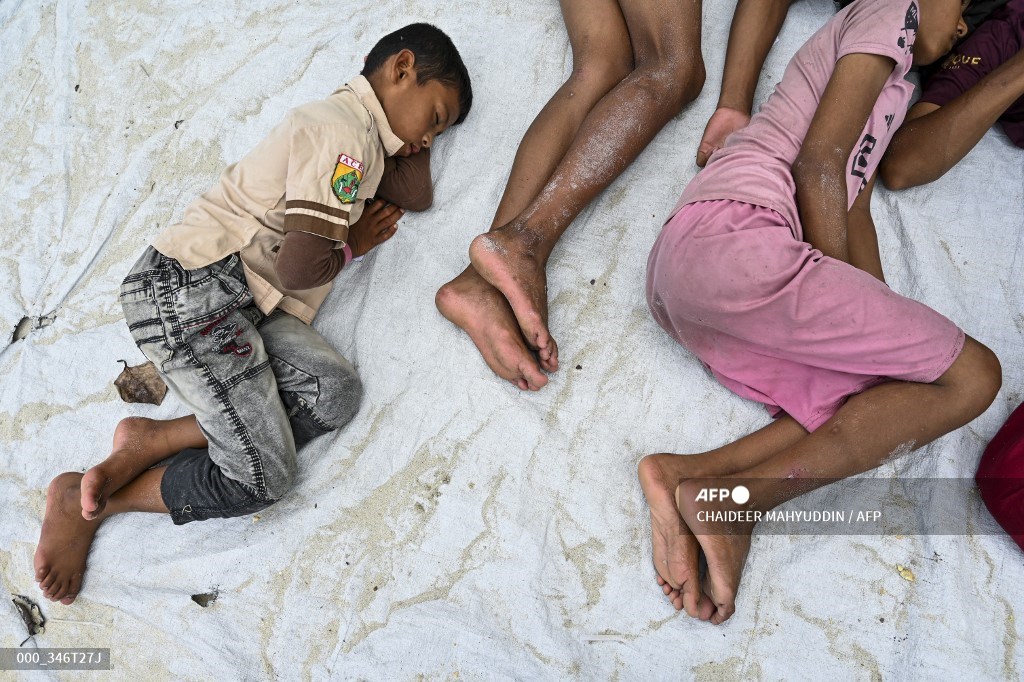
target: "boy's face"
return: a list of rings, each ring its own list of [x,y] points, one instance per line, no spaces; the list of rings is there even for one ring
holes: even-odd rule
[[[967,27],[962,17],[963,12],[969,4],[971,0],[930,0],[927,4],[922,1],[920,24],[914,46],[914,57],[913,61],[914,65],[930,64],[949,52],[960,38],[967,33]]]
[[[456,121],[460,114],[457,89],[434,80],[418,84],[415,67],[415,57],[411,51],[404,50],[389,60],[385,67],[385,91],[379,94],[386,116],[394,134],[407,144],[396,154],[400,156],[408,156],[432,145],[435,138]]]

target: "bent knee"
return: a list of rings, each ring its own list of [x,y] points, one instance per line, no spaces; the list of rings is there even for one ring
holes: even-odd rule
[[[320,392],[316,408],[317,416],[329,430],[337,430],[348,424],[356,415],[360,407],[363,391],[361,380],[353,367],[345,362],[319,378]]]
[[[987,347],[967,336],[962,350],[950,371],[955,373],[953,377],[958,395],[972,415],[972,419],[985,411],[992,403],[1001,387],[1002,377],[1001,365],[995,353]]]

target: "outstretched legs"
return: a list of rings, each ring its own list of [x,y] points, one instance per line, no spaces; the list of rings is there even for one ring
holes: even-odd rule
[[[677,0],[669,5],[648,0],[620,4],[609,0],[563,0],[562,7],[573,51],[573,74],[543,109],[524,138],[490,232],[477,236],[470,248],[471,267],[437,293],[437,306],[447,318],[468,331],[494,372],[523,388],[538,389],[548,380],[538,370],[555,371],[558,367],[558,348],[547,328],[547,295],[545,267],[553,247],[575,217],[635,159],[662,127],[699,93],[705,77],[700,52],[700,0]],[[506,340],[513,321],[520,331],[523,345]],[[468,319],[477,320],[476,329],[469,329]],[[494,296],[495,290],[506,302],[503,306]]]

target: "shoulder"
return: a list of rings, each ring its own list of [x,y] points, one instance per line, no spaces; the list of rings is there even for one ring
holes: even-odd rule
[[[905,70],[910,68],[913,58],[913,49],[920,20],[920,12],[917,0],[858,0],[840,12],[836,19],[839,23],[838,32],[839,52],[838,57],[857,52],[867,52],[891,58]]]
[[[290,125],[293,133],[302,132],[328,134],[333,130],[355,136],[370,138],[373,131],[373,120],[370,113],[355,94],[349,90],[343,89],[324,99],[311,102],[295,108],[288,112],[286,119]]]

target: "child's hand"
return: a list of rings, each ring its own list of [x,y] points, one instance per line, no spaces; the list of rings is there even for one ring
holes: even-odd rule
[[[397,206],[380,200],[366,202],[363,212],[358,221],[349,227],[348,244],[352,251],[354,257],[359,257],[364,255],[372,249],[391,238],[397,232],[397,221],[404,215],[404,211]]]

